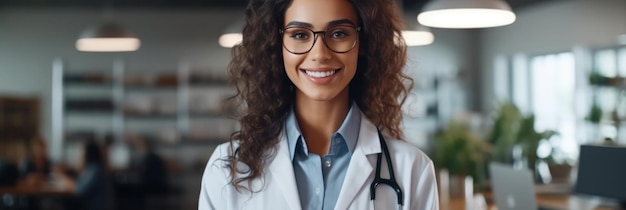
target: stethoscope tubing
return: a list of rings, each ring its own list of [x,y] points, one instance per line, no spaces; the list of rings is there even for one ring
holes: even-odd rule
[[[400,209],[403,204],[403,193],[395,178],[395,174],[393,168],[392,162],[390,156],[389,151],[384,138],[380,131],[378,131],[379,140],[383,152],[377,154],[377,161],[375,178],[370,186],[370,194],[372,203],[375,199],[376,195],[376,187],[380,184],[384,184],[390,186],[396,193],[398,206]],[[390,177],[389,179],[385,179],[381,178],[381,164],[382,154],[386,155],[385,156]]]

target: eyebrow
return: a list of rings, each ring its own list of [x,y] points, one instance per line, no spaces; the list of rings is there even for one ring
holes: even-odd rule
[[[357,25],[351,21],[347,19],[340,19],[338,20],[330,21],[327,25],[327,27],[338,25],[346,24],[354,26]],[[290,21],[284,28],[296,26],[302,27],[313,28],[313,25],[309,23],[305,22],[297,21]]]

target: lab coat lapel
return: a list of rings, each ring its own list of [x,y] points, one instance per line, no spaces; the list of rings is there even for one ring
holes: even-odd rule
[[[367,190],[369,193],[369,183],[367,183],[368,178],[373,175],[375,164],[368,160],[367,155],[375,154],[381,152],[380,144],[378,138],[377,128],[362,114],[361,123],[357,144],[351,158],[346,174],[339,197],[336,204],[335,209],[348,209],[350,205],[354,200],[358,193],[363,190]]]
[[[277,185],[289,206],[289,209],[297,210],[301,210],[301,205],[294,173],[293,167],[289,153],[288,148],[287,140],[284,133],[279,137],[279,141],[275,156],[271,162],[269,167],[273,178],[272,184]],[[267,201],[270,202],[276,202],[274,201]]]

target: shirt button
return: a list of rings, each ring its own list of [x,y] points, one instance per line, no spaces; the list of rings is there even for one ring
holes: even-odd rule
[[[330,168],[332,165],[330,160],[326,160],[325,162],[325,166],[328,168]]]
[[[320,194],[321,190],[319,187],[317,188],[316,189],[316,194]]]

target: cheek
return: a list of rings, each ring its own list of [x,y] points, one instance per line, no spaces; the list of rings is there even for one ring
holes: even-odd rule
[[[348,71],[353,71],[353,72],[357,71],[358,59],[358,53],[351,53],[349,54],[345,54],[345,55],[342,60],[343,60],[344,65],[345,64]]]
[[[283,54],[282,52],[283,58],[284,68],[287,76],[292,82],[296,82],[294,81],[297,80],[297,71],[296,69],[299,63],[297,57],[294,55],[288,52],[283,49]]]
[[[284,49],[283,48],[282,53],[283,61],[285,69],[288,71],[293,68],[294,63],[293,60],[294,60],[293,55],[292,55]]]
[[[297,72],[296,68],[301,64],[305,56],[299,55],[295,55],[288,52],[283,49],[283,54],[282,52],[283,57],[283,61],[285,69],[289,75],[289,73]]]

